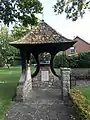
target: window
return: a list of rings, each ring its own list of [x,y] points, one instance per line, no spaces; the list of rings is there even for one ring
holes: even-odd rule
[[[75,54],[76,50],[75,47],[71,47],[70,49],[70,53],[73,54]]]

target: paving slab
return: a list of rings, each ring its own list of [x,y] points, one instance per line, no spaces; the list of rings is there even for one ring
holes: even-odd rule
[[[60,89],[55,89],[45,88],[47,89],[42,89],[32,90],[30,94],[30,96],[28,96],[27,100],[26,100],[23,102],[17,102],[13,101],[9,110],[5,118],[5,120],[80,120],[80,119],[76,113],[74,108],[70,103],[69,105],[69,101],[66,105],[65,103],[62,99],[61,101],[60,94]]]

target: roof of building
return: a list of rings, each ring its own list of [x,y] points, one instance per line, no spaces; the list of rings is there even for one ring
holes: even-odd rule
[[[43,19],[34,30],[33,28],[27,35],[20,39],[16,41],[9,43],[12,44],[40,44],[51,43],[55,43],[70,42],[74,42],[71,40],[66,38],[57,32],[50,26],[45,22],[44,21]]]
[[[90,43],[89,43],[78,36],[77,36],[74,38],[75,42],[77,38],[89,45],[90,45]]]

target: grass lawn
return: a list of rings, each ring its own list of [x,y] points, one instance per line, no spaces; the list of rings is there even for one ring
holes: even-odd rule
[[[7,68],[0,68],[0,120],[4,120],[4,116],[7,111],[13,96],[14,96],[17,84],[20,77],[21,71],[21,67],[13,67],[9,69]],[[34,71],[34,69],[31,70]]]
[[[74,89],[75,91],[80,90],[86,99],[89,100],[90,103],[90,86],[83,86],[81,87],[75,87]]]

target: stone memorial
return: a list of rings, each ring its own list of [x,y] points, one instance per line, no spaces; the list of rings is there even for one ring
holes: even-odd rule
[[[59,78],[55,76],[52,72],[50,68],[50,63],[40,63],[40,70],[38,74],[37,73],[37,77],[36,75],[32,80],[32,84],[33,88],[36,88],[34,89],[39,88],[45,88],[47,87],[52,88],[56,88],[54,87],[60,88],[60,83]]]
[[[49,81],[49,71],[41,71],[41,80],[42,82]]]

